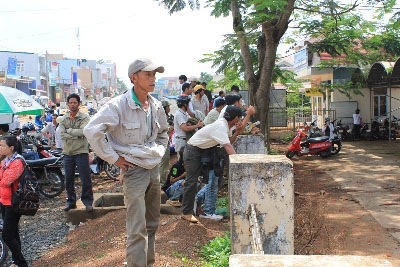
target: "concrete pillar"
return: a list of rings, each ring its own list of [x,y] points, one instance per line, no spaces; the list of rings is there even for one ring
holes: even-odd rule
[[[256,135],[238,135],[233,145],[234,148],[237,154],[267,154],[264,137],[261,133]]]
[[[248,215],[251,204],[254,204],[260,231],[262,248],[265,254],[283,254],[285,255],[294,254],[294,195],[293,166],[291,161],[284,156],[277,156],[257,154],[238,154],[230,156],[229,174],[231,230],[231,254],[251,254],[252,250],[250,233],[251,232]]]

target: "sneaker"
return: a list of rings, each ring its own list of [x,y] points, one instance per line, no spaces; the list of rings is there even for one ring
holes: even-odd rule
[[[223,216],[215,214],[210,214],[202,213],[204,214],[200,214],[199,217],[208,219],[217,220],[222,220],[223,218]]]

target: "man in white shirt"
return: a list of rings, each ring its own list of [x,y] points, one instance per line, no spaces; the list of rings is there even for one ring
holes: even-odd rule
[[[178,109],[175,114],[174,119],[174,128],[176,137],[175,150],[180,159],[183,155],[183,151],[186,144],[186,133],[194,130],[200,127],[204,126],[204,123],[200,121],[195,125],[188,125],[187,123],[190,117],[187,112],[190,100],[188,96],[182,95],[177,98],[176,102],[177,102]]]
[[[45,126],[41,131],[41,132],[46,139],[47,137],[49,141],[48,145],[50,146],[53,146],[55,142],[55,133],[57,124],[57,114],[52,114],[52,121]]]
[[[223,118],[219,119],[213,123],[206,126],[195,133],[188,142],[185,148],[183,160],[184,159],[186,174],[182,205],[182,214],[181,218],[190,222],[196,223],[198,222],[197,218],[193,216],[193,212],[196,192],[197,192],[197,180],[201,172],[202,165],[201,158],[203,150],[214,147],[221,144],[229,155],[236,153],[231,143],[233,143],[238,135],[244,130],[244,124],[242,124],[242,111],[239,107],[233,106],[228,106],[224,114]],[[250,106],[247,117],[255,113],[254,107]],[[234,126],[236,126],[236,130],[234,134],[229,130]]]

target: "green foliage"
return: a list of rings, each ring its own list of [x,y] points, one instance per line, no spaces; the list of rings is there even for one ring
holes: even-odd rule
[[[206,82],[207,84],[207,89],[211,91],[212,92],[216,87],[217,89],[217,84],[213,81],[213,77],[212,75],[205,72],[201,72],[200,77],[200,82]]]
[[[292,141],[293,137],[294,136],[288,135],[287,135],[283,137],[282,141],[287,142],[288,142]]]
[[[343,94],[347,97],[349,101],[353,98],[352,95],[352,94],[357,95],[363,95],[362,91],[359,89],[363,87],[363,84],[361,83],[354,83],[350,81],[345,84],[336,84],[332,85],[332,89],[335,90],[336,90]]]
[[[201,252],[200,252],[204,261],[206,261],[203,266],[206,267],[229,267],[229,257],[231,252],[230,247],[230,233],[228,232],[222,237],[217,237],[210,241],[210,243],[202,247]]]
[[[127,90],[127,86],[126,85],[123,81],[124,80],[122,80],[117,77],[117,83],[119,88],[118,89],[119,93],[121,93]]]
[[[186,267],[198,266],[198,264],[194,261],[193,260],[186,257],[181,253],[174,251],[172,256],[176,257],[181,259],[182,263],[181,262],[181,267],[185,267],[188,266]],[[187,265],[188,264],[190,265]]]
[[[216,208],[229,208],[229,198],[227,197],[220,197],[222,198],[218,198],[216,202]]]
[[[275,149],[270,149],[268,153],[270,155],[279,155],[279,153],[280,155],[279,150]]]

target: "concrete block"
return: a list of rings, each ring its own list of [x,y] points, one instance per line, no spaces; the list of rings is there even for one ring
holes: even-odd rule
[[[85,222],[90,219],[94,219],[104,215],[109,212],[121,209],[125,209],[124,201],[124,197],[123,193],[94,193],[93,212],[87,212],[82,202],[80,201],[77,202],[77,208],[66,212],[66,221],[72,223],[73,225],[77,225],[81,222]]]
[[[256,254],[248,255],[237,255],[231,255],[229,261],[229,266],[242,267],[314,267],[318,267],[322,266],[327,267],[338,267],[336,266],[345,267],[394,267],[389,261],[368,256],[361,256],[347,255],[343,256],[331,255],[314,255],[310,256],[302,255],[254,255]]]
[[[94,193],[93,212],[87,212],[82,202],[78,201],[77,204],[77,208],[66,212],[66,221],[72,223],[73,225],[77,225],[81,222],[85,222],[90,219],[94,219],[104,215],[109,212],[121,209],[126,209],[124,202],[124,193]],[[182,214],[180,207],[174,207],[167,204],[162,203],[160,207],[160,213],[164,214],[177,215]],[[164,203],[167,198],[164,192]]]
[[[234,148],[237,154],[267,154],[264,137],[261,133],[256,135],[238,135],[233,145]]]
[[[248,216],[250,205],[254,204],[256,210],[260,231],[262,247],[265,254],[284,254],[289,255],[294,253],[294,195],[293,166],[291,161],[284,156],[277,156],[257,154],[245,155],[238,154],[230,156],[229,174],[231,230],[231,248],[232,254],[252,254],[252,249],[250,235],[251,231]]]

